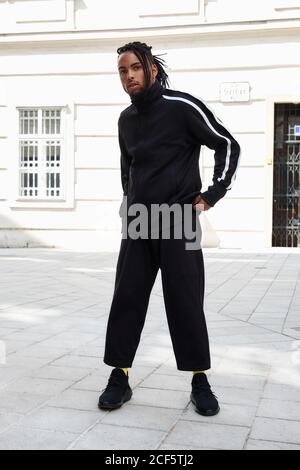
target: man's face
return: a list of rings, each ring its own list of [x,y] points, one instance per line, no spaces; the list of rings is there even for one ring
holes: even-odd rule
[[[130,51],[126,51],[119,56],[118,61],[118,67],[120,79],[123,87],[126,93],[132,95],[141,91],[145,88],[145,76],[143,68],[141,63],[138,58],[134,53]],[[153,84],[155,80],[157,73],[157,68],[155,65],[151,65],[151,84]]]

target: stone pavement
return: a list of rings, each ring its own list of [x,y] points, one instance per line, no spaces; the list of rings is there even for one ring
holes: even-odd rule
[[[206,269],[206,289],[205,308],[211,342],[212,368],[208,373],[211,385],[221,404],[221,413],[215,417],[206,418],[196,414],[189,400],[191,373],[176,370],[165,314],[159,274],[152,293],[145,327],[130,378],[134,393],[132,400],[119,410],[111,412],[97,410],[99,391],[105,387],[111,368],[102,363],[106,323],[113,290],[117,253],[74,252],[54,249],[0,249],[0,363],[0,449],[163,449],[167,450],[200,449],[300,449],[300,251],[280,249],[256,251],[203,249]]]

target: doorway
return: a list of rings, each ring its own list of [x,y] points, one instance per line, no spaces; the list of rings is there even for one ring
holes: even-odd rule
[[[277,247],[300,247],[300,150],[300,104],[286,103],[276,103],[275,108],[274,137],[274,156],[273,179],[273,221],[272,246]]]

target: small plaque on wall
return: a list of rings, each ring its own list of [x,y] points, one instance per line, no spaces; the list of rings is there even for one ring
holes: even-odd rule
[[[220,98],[221,102],[246,102],[250,101],[250,84],[247,82],[227,82],[225,83],[221,83],[220,88]]]
[[[294,128],[294,134],[296,137],[300,137],[300,125],[295,125]]]

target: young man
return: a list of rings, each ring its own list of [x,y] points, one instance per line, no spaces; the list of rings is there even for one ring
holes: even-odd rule
[[[240,149],[239,145],[229,132],[202,101],[187,93],[167,89],[168,77],[164,68],[164,61],[151,53],[151,46],[138,42],[132,42],[118,49],[118,68],[122,86],[131,99],[132,104],[121,113],[118,124],[121,155],[121,175],[124,197],[120,212],[121,217],[125,215],[124,200],[131,206],[136,203],[143,204],[148,208],[156,204],[189,204],[194,207],[192,225],[198,227],[197,210],[209,210],[230,190],[235,179],[239,163]],[[196,250],[186,250],[186,237],[165,239],[160,234],[159,237],[122,238],[117,267],[114,293],[107,327],[104,363],[114,367],[106,387],[99,399],[99,409],[117,409],[132,397],[127,371],[132,365],[144,325],[150,295],[158,270],[161,269],[163,291],[168,323],[178,370],[193,371],[191,398],[197,412],[208,417],[219,413],[219,404],[211,389],[205,372],[211,367],[208,335],[203,308],[205,276],[202,250],[200,244]],[[215,161],[213,183],[205,192],[201,193],[202,184],[199,172],[199,157],[201,144],[215,150]]]

